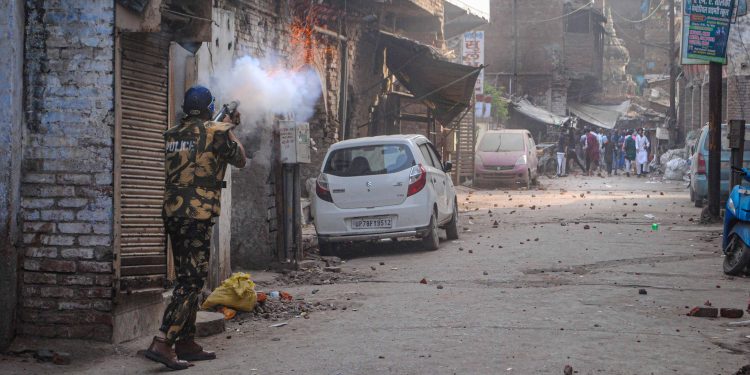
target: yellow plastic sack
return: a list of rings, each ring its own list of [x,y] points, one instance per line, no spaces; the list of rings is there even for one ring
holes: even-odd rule
[[[257,301],[257,295],[255,291],[255,283],[250,279],[250,274],[239,272],[233,274],[227,279],[222,282],[222,284],[213,291],[202,305],[203,310],[219,305],[225,306],[236,310],[247,311],[252,311]]]

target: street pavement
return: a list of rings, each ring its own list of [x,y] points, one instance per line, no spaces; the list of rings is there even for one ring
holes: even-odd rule
[[[283,290],[310,303],[334,304],[337,308],[309,313],[309,319],[291,318],[285,327],[270,327],[272,320],[229,322],[226,333],[203,339],[206,347],[217,350],[219,360],[198,363],[184,374],[562,374],[566,364],[579,374],[733,374],[750,362],[750,327],[728,324],[746,319],[711,319],[686,316],[690,308],[709,302],[715,307],[747,308],[749,279],[728,277],[723,274],[719,227],[697,224],[701,212],[690,203],[684,183],[620,177],[569,177],[560,179],[542,179],[540,187],[527,192],[505,188],[476,191],[460,187],[461,240],[443,242],[437,252],[422,251],[416,241],[384,242],[349,248],[343,256],[341,279],[334,284],[283,286]],[[73,352],[70,366],[40,364],[8,356],[0,357],[0,373],[55,373],[120,374],[163,372],[162,366],[143,359],[136,351],[146,348],[149,338],[116,346],[68,341],[42,342]],[[275,288],[269,273],[258,273],[264,290]]]

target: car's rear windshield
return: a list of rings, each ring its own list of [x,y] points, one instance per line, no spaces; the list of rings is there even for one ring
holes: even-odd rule
[[[486,152],[525,151],[523,135],[518,133],[489,133],[484,135],[479,146],[479,151]]]
[[[336,176],[347,177],[363,176],[384,174],[400,172],[415,165],[413,156],[410,150],[406,145],[398,144],[385,144],[383,145],[373,145],[353,147],[334,150],[329,156],[325,164],[324,173]]]

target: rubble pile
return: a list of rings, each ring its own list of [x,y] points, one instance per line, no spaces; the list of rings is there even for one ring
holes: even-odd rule
[[[339,267],[314,267],[306,269],[294,271],[285,271],[275,277],[275,285],[326,285],[339,283],[356,282],[366,277],[364,275],[356,274],[343,273]]]
[[[269,299],[264,302],[257,305],[253,311],[249,312],[241,312],[237,315],[237,319],[241,322],[248,321],[255,321],[268,320],[272,321],[285,320],[296,317],[300,317],[307,318],[310,313],[319,311],[336,310],[340,308],[334,304],[318,302],[309,302],[301,300],[288,301],[274,300]],[[342,309],[346,309],[344,306]]]

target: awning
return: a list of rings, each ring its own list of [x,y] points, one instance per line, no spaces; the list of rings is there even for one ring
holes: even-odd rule
[[[446,40],[460,36],[464,33],[478,28],[489,23],[488,15],[474,14],[472,9],[467,7],[466,5],[455,0],[448,0],[444,2],[444,34]]]
[[[469,107],[477,78],[483,67],[474,67],[445,61],[435,48],[412,40],[381,31],[381,37],[387,48],[386,57],[386,64],[391,73],[419,100],[433,110],[436,119],[446,127],[458,116]]]
[[[542,108],[535,106],[525,99],[512,103],[513,110],[532,119],[548,125],[561,126],[570,119],[570,118],[557,115]]]
[[[568,106],[569,111],[577,116],[581,119],[593,125],[606,129],[614,129],[618,120],[630,110],[630,101],[626,101],[618,105],[598,105],[578,103],[570,104]]]

